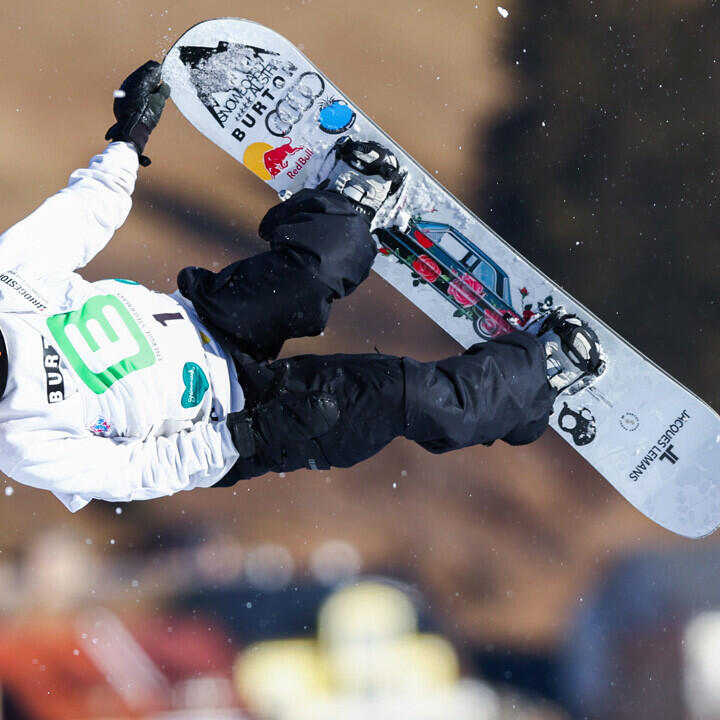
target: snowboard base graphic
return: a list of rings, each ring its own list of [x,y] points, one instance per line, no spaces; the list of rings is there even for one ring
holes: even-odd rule
[[[720,526],[720,486],[716,479],[720,465],[720,417],[707,405],[646,358],[514,250],[450,194],[357,107],[289,41],[271,30],[248,20],[225,18],[202,22],[186,32],[168,52],[163,65],[163,78],[169,83],[176,106],[198,130],[276,190],[282,200],[306,186],[315,186],[322,177],[322,167],[339,136],[378,141],[393,151],[408,174],[401,191],[378,214],[372,224],[379,251],[374,270],[433,319],[464,347],[524,327],[533,315],[559,305],[576,314],[595,331],[607,357],[606,369],[594,384],[557,397],[550,425],[640,511],[662,526],[687,537],[704,537]]]

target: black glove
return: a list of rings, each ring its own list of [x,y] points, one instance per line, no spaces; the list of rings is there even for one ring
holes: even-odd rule
[[[339,420],[339,409],[336,401],[331,395],[316,391],[304,392],[282,392],[274,398],[251,409],[228,414],[226,422],[241,459],[251,459],[253,467],[262,468],[262,472],[272,471],[279,472],[308,467],[307,440],[325,435]]]
[[[123,97],[117,97],[114,102],[113,109],[117,122],[109,128],[105,136],[106,140],[124,141],[132,143],[138,152],[140,164],[145,167],[151,163],[150,159],[142,154],[150,134],[160,119],[166,100],[170,94],[170,86],[161,80],[161,65],[154,61],[148,61],[126,78],[119,89],[125,93]]]

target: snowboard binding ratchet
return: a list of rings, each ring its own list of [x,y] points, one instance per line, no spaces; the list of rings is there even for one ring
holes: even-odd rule
[[[359,213],[371,221],[388,197],[395,195],[402,185],[407,174],[406,170],[400,168],[397,158],[391,151],[379,143],[368,140],[356,140],[345,135],[336,142],[331,152],[334,157],[334,163],[327,177],[318,185],[318,189],[325,189],[337,192],[347,198]]]

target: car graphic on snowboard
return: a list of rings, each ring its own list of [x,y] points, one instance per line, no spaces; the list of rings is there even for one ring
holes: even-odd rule
[[[522,327],[533,314],[529,305],[519,314],[513,309],[509,278],[502,268],[450,224],[411,219],[405,232],[398,227],[379,228],[375,231],[382,254],[394,256],[411,270],[415,279],[414,284],[427,283],[455,306],[455,317],[464,316],[471,320],[476,333],[483,339],[490,339]],[[524,299],[526,291],[521,290]]]

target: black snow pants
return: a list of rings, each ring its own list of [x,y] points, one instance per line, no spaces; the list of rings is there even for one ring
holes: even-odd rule
[[[500,439],[512,444],[525,444],[538,438],[546,428],[554,396],[546,380],[545,351],[535,336],[517,332],[472,347],[462,354],[431,363],[379,354],[349,355],[303,355],[275,361],[285,339],[319,334],[325,327],[333,300],[349,295],[368,275],[377,250],[367,223],[342,196],[328,191],[304,190],[268,211],[258,230],[271,250],[235,263],[216,273],[198,267],[184,268],[178,276],[179,290],[193,303],[201,319],[233,357],[250,409],[283,392],[323,391],[333,396],[340,410],[338,422],[320,438],[278,437],[282,447],[291,447],[292,467],[282,464],[271,467],[260,457],[242,458],[218,485],[224,486],[271,471],[288,471],[303,468],[349,467],[374,454],[399,435],[409,438],[435,454]]]

